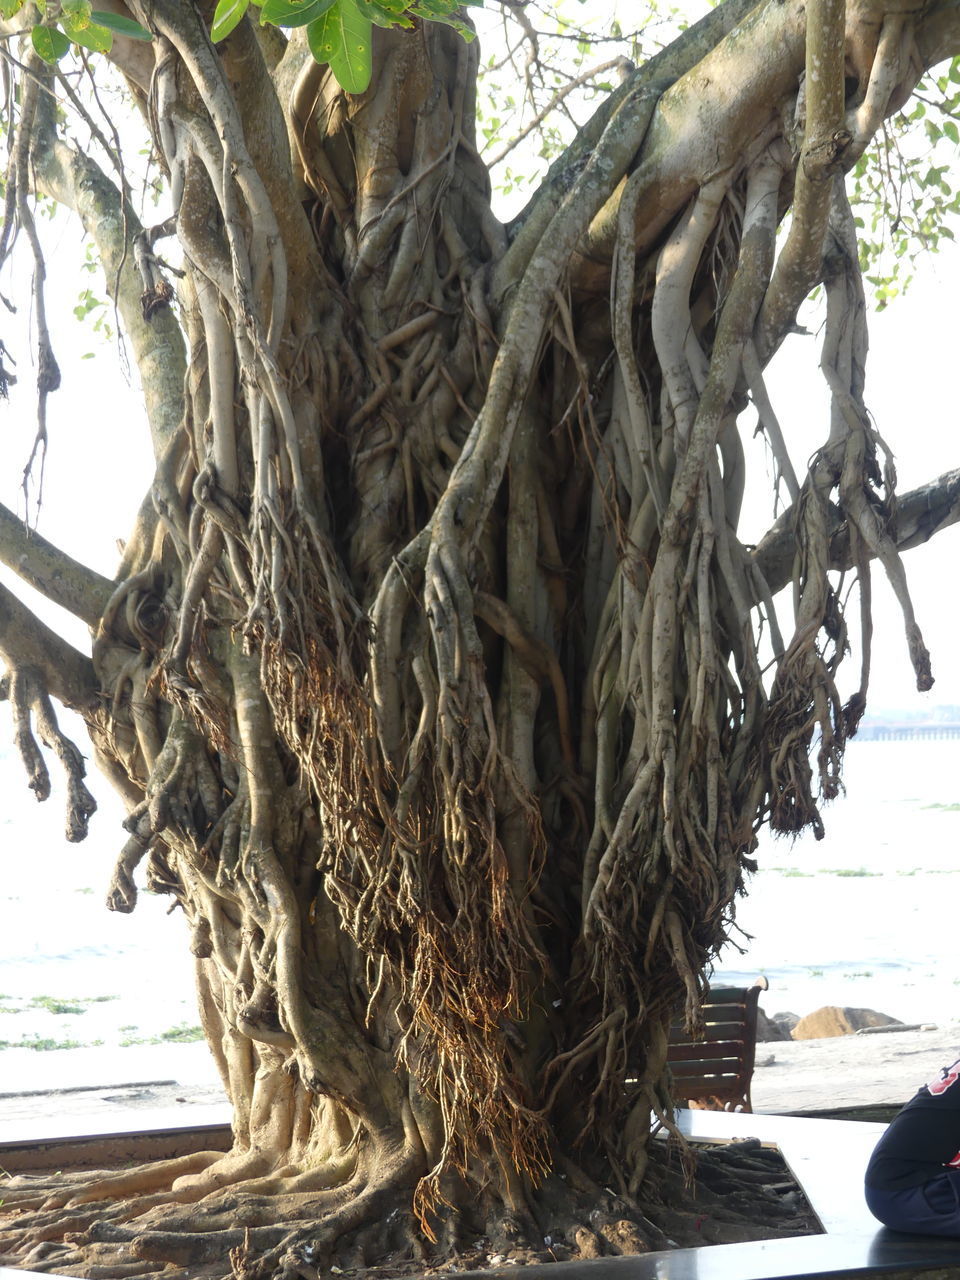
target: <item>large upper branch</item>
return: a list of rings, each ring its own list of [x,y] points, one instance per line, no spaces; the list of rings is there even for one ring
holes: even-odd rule
[[[926,543],[939,531],[960,521],[960,468],[944,474],[929,483],[898,497],[894,525],[891,534],[899,550],[904,551]],[[794,563],[796,509],[792,505],[779,518],[753,551],[752,556],[772,593],[779,591],[792,580]],[[834,511],[830,537],[831,568],[838,570],[849,569],[853,565],[847,524]]]
[[[494,275],[493,292],[500,299],[520,274],[567,193],[594,150],[615,112],[629,96],[654,85],[667,85],[689,71],[754,8],[756,0],[726,0],[642,66],[602,102],[591,119],[579,130],[575,139],[550,167],[546,177],[535,194],[509,227],[512,245]]]
[[[607,101],[550,170],[539,191],[510,227],[514,240],[494,274],[494,295],[502,299],[534,251],[552,212],[570,186],[596,142],[601,125],[635,84],[668,84],[635,165],[648,179],[637,202],[637,250],[648,251],[691,196],[719,172],[742,165],[745,156],[760,148],[769,134],[782,130],[782,114],[794,100],[803,74],[806,50],[806,6],[799,0],[753,5],[742,0],[727,0],[656,58],[650,60]],[[877,110],[868,111],[871,134],[886,113],[899,107],[912,86],[904,77],[917,79],[925,68],[960,51],[960,19],[956,3],[930,7],[911,21],[919,57],[903,67]],[[581,261],[573,265],[571,276],[579,288],[606,293],[616,232],[616,210],[623,188],[619,188],[580,244]],[[845,38],[850,48],[874,42],[887,14],[897,8],[890,0],[863,0],[848,5]],[[797,243],[813,245],[811,255],[819,267],[818,218]],[[811,285],[803,262],[795,273],[801,300]],[[836,102],[832,98],[821,115],[836,114]],[[854,158],[863,141],[856,138],[850,153]],[[826,142],[839,148],[839,136]]]
[[[45,688],[65,706],[82,712],[89,711],[95,706],[98,695],[97,682],[92,661],[58,636],[43,623],[4,586],[0,583],[0,657],[12,668],[31,667],[41,674]]]
[[[49,599],[93,627],[99,620],[114,588],[110,580],[77,561],[38,534],[6,507],[0,504],[0,560]]]

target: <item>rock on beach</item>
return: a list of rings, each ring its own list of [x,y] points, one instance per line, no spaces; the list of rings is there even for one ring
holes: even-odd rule
[[[950,1010],[938,1024],[917,1028],[888,1017],[881,1025],[892,1028],[889,1034],[826,1033],[815,1039],[777,1039],[758,1048],[751,1092],[754,1111],[778,1113],[809,1110],[840,1109],[871,1105],[900,1106],[943,1067],[960,1057],[960,1020]],[[776,1023],[781,1015],[775,1015],[768,1021]]]
[[[850,1035],[864,1028],[899,1025],[903,1025],[899,1020],[872,1009],[831,1006],[825,1006],[797,1020],[790,1033],[794,1040],[805,1040]]]

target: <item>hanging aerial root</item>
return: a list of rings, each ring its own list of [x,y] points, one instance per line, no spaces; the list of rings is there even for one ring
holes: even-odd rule
[[[16,747],[27,772],[30,786],[39,801],[47,800],[50,793],[50,779],[46,765],[33,733],[32,722],[36,725],[42,744],[56,752],[67,779],[66,839],[74,843],[82,841],[87,835],[89,819],[96,810],[96,802],[83,781],[86,771],[83,756],[77,748],[60,730],[52,704],[38,671],[29,666],[10,669],[0,681],[0,700],[10,700],[13,714]]]
[[[408,757],[403,770],[424,767],[413,790],[395,772],[399,762],[384,760],[363,675],[367,660],[367,634],[342,585],[330,579],[335,562],[318,545],[283,539],[290,584],[274,596],[273,614],[260,624],[261,676],[280,733],[302,764],[320,806],[327,835],[327,891],[361,952],[391,985],[410,1017],[398,1053],[445,1112],[447,1141],[438,1166],[422,1186],[418,1202],[424,1215],[438,1201],[440,1177],[449,1165],[464,1170],[473,1152],[492,1146],[505,1162],[538,1179],[547,1166],[544,1123],[528,1107],[511,1063],[504,1022],[524,1017],[526,984],[538,966],[497,834],[493,794],[496,756],[487,715],[478,720],[460,701],[462,694],[439,691],[432,723],[423,723],[415,760]],[[483,706],[482,675],[471,672],[471,691]],[[420,1040],[437,1045],[435,1052],[420,1053]]]

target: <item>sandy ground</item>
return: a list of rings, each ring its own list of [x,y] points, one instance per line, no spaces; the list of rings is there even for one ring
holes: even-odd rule
[[[960,1057],[960,1019],[940,1021],[932,1030],[886,1032],[801,1041],[777,1041],[758,1044],[752,1092],[754,1111],[761,1112],[832,1109],[870,1104],[903,1104],[942,1067]]]
[[[36,1138],[51,1138],[115,1127],[119,1131],[156,1123],[228,1122],[229,1111],[205,1045],[201,1044],[145,1046],[120,1050],[88,1049],[42,1053],[23,1049],[0,1053],[0,1142]],[[940,1022],[933,1030],[890,1032],[805,1041],[759,1043],[752,1093],[755,1112],[835,1109],[870,1104],[900,1104],[960,1054],[960,1020]]]

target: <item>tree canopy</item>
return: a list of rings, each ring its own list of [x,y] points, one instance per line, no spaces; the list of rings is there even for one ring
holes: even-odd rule
[[[960,54],[960,9],[953,0],[904,9],[886,0],[727,0],[655,52],[635,37],[603,63],[613,77],[516,217],[498,218],[478,137],[480,53],[447,0],[102,1],[0,5],[8,154],[0,260],[31,256],[39,450],[60,374],[47,315],[38,208],[53,202],[81,218],[138,372],[157,471],[113,577],[90,571],[5,508],[0,511],[0,560],[90,628],[89,652],[69,644],[0,588],[0,648],[18,748],[38,797],[50,791],[42,741],[66,771],[68,840],[82,840],[94,805],[79,749],[59,731],[52,698],[83,716],[97,762],[129,809],[107,905],[133,911],[138,867],[188,918],[204,1028],[234,1108],[234,1146],[127,1171],[5,1187],[3,1259],[84,1275],[316,1276],[346,1258],[449,1256],[479,1235],[522,1257],[628,1252],[666,1243],[650,1132],[674,1125],[666,1058],[668,1023],[680,1010],[695,1029],[706,968],[726,938],[762,823],[785,833],[822,828],[821,804],[839,793],[843,753],[867,705],[874,561],[895,588],[918,689],[933,681],[900,554],[958,518],[958,472],[898,498],[892,459],[867,410],[865,265],[880,278],[879,232],[850,198],[888,193],[897,120],[929,70]],[[819,448],[798,459],[764,376],[813,290],[826,298],[819,366],[830,400]],[[738,533],[750,461],[743,439],[760,422],[785,510],[756,546]],[[568,98],[539,42],[535,5],[503,6],[520,27],[534,127]],[[162,218],[137,199],[119,155],[131,108],[150,137]],[[943,234],[955,201],[945,167],[922,177],[928,208],[904,197],[894,216],[922,238]],[[955,62],[925,82],[923,102],[956,106]],[[852,608],[859,618],[854,692],[839,692]],[[876,135],[885,135],[886,177],[866,160]],[[937,146],[956,142],[949,114],[931,122]],[[901,147],[904,191],[917,162]]]

